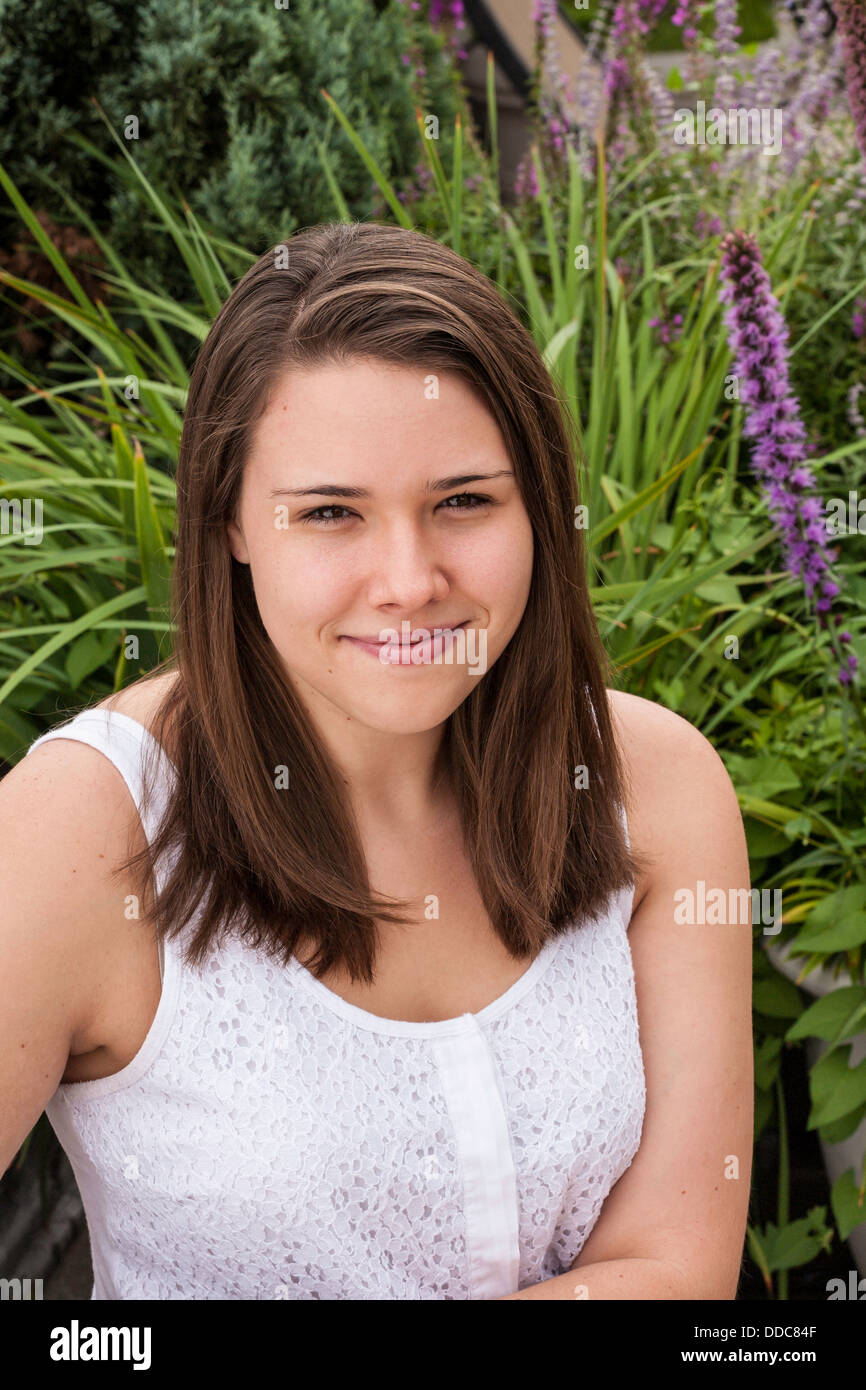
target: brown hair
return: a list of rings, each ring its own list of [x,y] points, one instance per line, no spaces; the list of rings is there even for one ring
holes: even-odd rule
[[[508,646],[447,721],[441,753],[451,773],[476,881],[495,930],[514,957],[535,956],[547,939],[604,907],[611,894],[632,884],[642,864],[626,844],[617,806],[624,803],[622,768],[607,700],[608,663],[589,599],[583,531],[573,524],[579,497],[571,417],[530,335],[487,279],[461,256],[421,233],[367,222],[311,226],[264,254],[243,276],[219,312],[196,358],[178,457],[176,550],[171,601],[175,654],[157,670],[176,669],[179,677],[156,713],[160,743],[171,718],[178,777],[155,838],[118,871],[146,866],[148,887],[155,862],[166,850],[177,857],[147,912],[159,935],[177,935],[201,907],[185,958],[199,964],[215,937],[229,930],[289,961],[302,937],[318,943],[308,967],[318,977],[338,963],[356,980],[372,983],[378,918],[401,924],[406,902],[372,896],[357,828],[332,761],[313,730],[259,618],[249,569],[231,555],[224,525],[234,514],[252,429],[286,369],[362,360],[459,373],[483,398],[502,432],[534,534],[534,565],[526,610]],[[275,787],[274,769],[290,766],[289,787]],[[575,766],[588,767],[588,786],[575,790]]]

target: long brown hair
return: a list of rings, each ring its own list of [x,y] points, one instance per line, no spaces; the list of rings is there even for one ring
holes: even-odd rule
[[[233,517],[252,430],[285,370],[364,359],[428,370],[456,371],[480,393],[502,432],[534,534],[534,564],[526,610],[507,648],[446,722],[442,750],[452,777],[475,879],[495,930],[514,957],[535,956],[547,939],[603,909],[611,894],[632,884],[643,863],[628,850],[617,808],[624,803],[623,772],[606,695],[610,671],[589,599],[583,531],[573,523],[580,497],[570,415],[530,335],[488,280],[461,256],[421,233],[367,222],[308,227],[260,257],[237,284],[215,319],[192,372],[178,459],[176,555],[172,579],[173,657],[159,668],[179,674],[155,715],[160,744],[172,719],[176,781],[154,839],[117,871],[146,867],[148,889],[155,861],[166,852],[175,862],[145,914],[162,937],[175,935],[201,910],[185,952],[188,963],[199,964],[214,939],[228,930],[288,961],[303,937],[317,944],[308,966],[317,977],[339,964],[356,980],[372,983],[378,919],[405,924],[407,902],[372,896],[358,830],[333,763],[292,688],[258,614],[249,568],[231,555],[224,524]],[[274,771],[290,766],[289,787],[276,787]],[[587,768],[588,785],[574,775],[579,764]]]

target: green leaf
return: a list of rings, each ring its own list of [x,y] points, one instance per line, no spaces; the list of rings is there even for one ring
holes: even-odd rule
[[[788,840],[776,827],[763,824],[747,818],[745,826],[749,858],[753,863],[784,851],[789,851],[790,847]]]
[[[818,1136],[821,1141],[830,1144],[838,1144],[851,1137],[866,1118],[866,1102],[857,1107],[841,1118],[825,1125],[818,1126],[817,1131]]]
[[[805,815],[800,815],[785,823],[783,827],[783,832],[788,839],[792,840],[800,838],[805,840],[811,833],[813,825],[811,818]]]
[[[67,655],[66,670],[72,688],[76,689],[84,678],[104,664],[115,645],[115,639],[111,633],[97,633],[91,630],[83,634],[73,643]]]
[[[160,616],[168,604],[170,577],[170,566],[159,520],[150,488],[144,458],[136,439],[136,450],[134,458],[135,506],[135,516],[142,577],[147,594],[147,603],[152,612]]]
[[[754,1065],[754,1072],[755,1084],[761,1091],[768,1091],[773,1087],[780,1071],[782,1039],[774,1037],[767,1037],[755,1048]]]
[[[739,792],[763,799],[771,799],[780,792],[799,788],[801,784],[798,776],[789,763],[782,757],[769,754],[751,758],[731,753],[726,759],[726,764]]]
[[[786,1034],[786,1040],[794,1041],[811,1036],[833,1043],[841,1042],[852,1037],[863,1028],[862,1020],[866,1017],[866,986],[839,987],[812,1003],[800,1016]]]
[[[0,184],[45,255],[80,305],[90,308],[90,301],[63,256],[49,236],[7,172],[4,166],[0,163]]]
[[[822,899],[809,914],[802,929],[794,939],[792,951],[823,952],[827,953],[851,949],[866,942],[866,884],[858,884],[837,891]]]
[[[125,609],[132,609],[145,598],[144,586],[138,586],[116,596],[67,624],[54,634],[35,651],[28,655],[7,678],[0,687],[0,706],[25,679],[33,671],[42,666],[53,653],[101,620]]]
[[[681,91],[684,85],[682,76],[678,68],[674,66],[669,71],[666,81],[667,88],[671,91]]]
[[[705,440],[698,448],[675,464],[660,477],[654,478],[650,484],[611,515],[589,530],[589,544],[595,546],[631,517],[664,492],[702,451],[708,441]]]
[[[412,220],[404,207],[399,201],[391,184],[336,101],[325,88],[321,88],[320,92],[328,103],[353,146],[382,193],[399,225],[410,230],[413,226]]]
[[[827,1236],[825,1207],[813,1208],[808,1216],[787,1224],[777,1229],[773,1223],[768,1224],[763,1237],[764,1252],[770,1269],[775,1271],[802,1266],[814,1258],[825,1245]]]
[[[740,590],[736,583],[728,576],[720,576],[702,583],[695,591],[698,596],[708,602],[734,606],[739,606],[742,600]]]
[[[762,1090],[756,1090],[754,1100],[754,1137],[756,1141],[772,1115],[774,1102],[772,1091]]]
[[[770,696],[772,704],[779,709],[787,709],[794,699],[796,694],[794,687],[775,677],[770,686]]]
[[[841,1174],[834,1183],[831,1192],[831,1206],[841,1239],[846,1240],[854,1229],[866,1220],[866,1195],[863,1187],[858,1189],[853,1169],[849,1169]]]
[[[770,1269],[765,1249],[758,1233],[751,1225],[747,1225],[747,1239],[750,1253],[760,1272],[768,1289],[772,1294],[772,1283]]]
[[[866,1057],[854,1069],[848,1066],[851,1048],[836,1048],[823,1055],[809,1072],[812,1103],[807,1128],[812,1129],[838,1119],[866,1101]]]
[[[758,1012],[772,1017],[789,1018],[798,1018],[803,1008],[801,996],[796,986],[783,976],[777,974],[772,978],[755,982],[753,989],[753,1006]]]

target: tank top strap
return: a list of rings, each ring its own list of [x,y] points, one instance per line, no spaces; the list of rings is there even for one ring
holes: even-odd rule
[[[88,744],[104,754],[115,766],[125,781],[139,815],[148,844],[153,840],[164,813],[169,782],[175,775],[174,766],[154,736],[135,719],[118,711],[102,707],[82,710],[75,717],[43,734],[30,745],[27,755],[42,744],[54,739],[74,739]],[[145,807],[143,796],[145,771],[152,790],[149,802]],[[157,877],[160,888],[162,875],[158,871]]]

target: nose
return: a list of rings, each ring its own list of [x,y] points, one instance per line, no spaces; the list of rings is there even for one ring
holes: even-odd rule
[[[389,528],[377,551],[369,601],[377,608],[391,607],[413,614],[421,611],[433,601],[447,597],[451,586],[442,565],[438,541],[413,523],[396,523]]]

